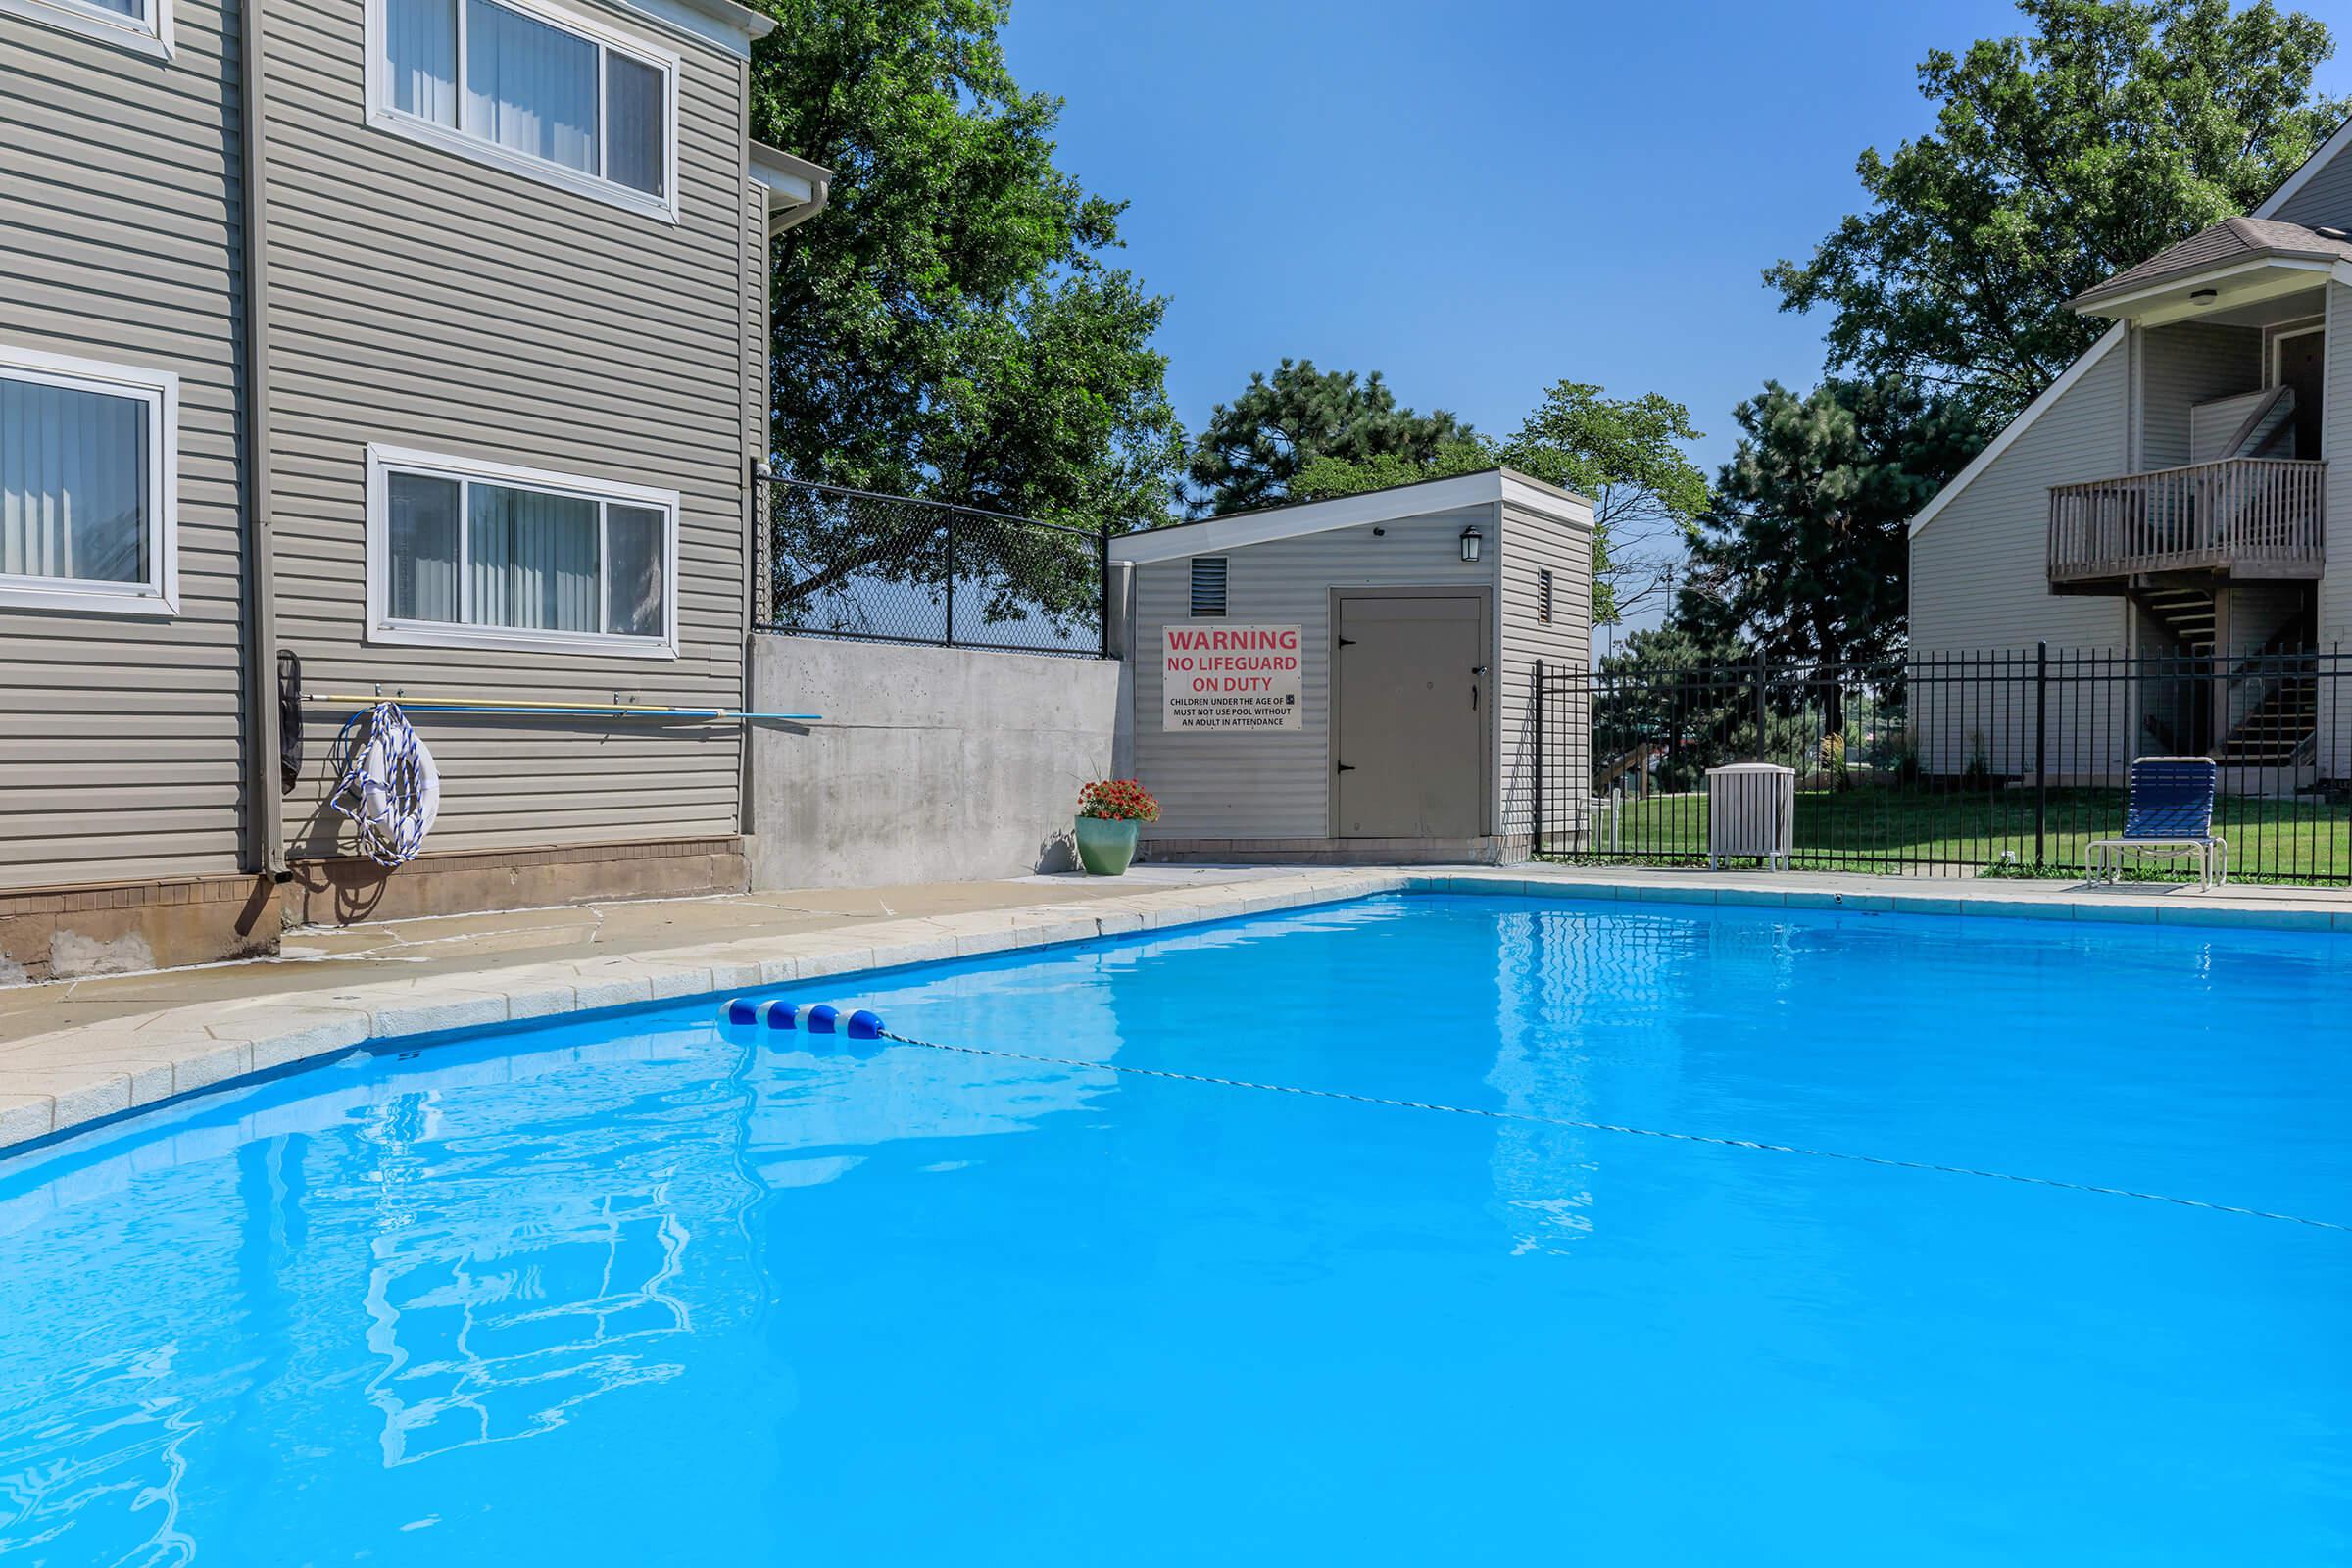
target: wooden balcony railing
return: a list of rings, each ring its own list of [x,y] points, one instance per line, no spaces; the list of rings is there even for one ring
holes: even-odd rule
[[[2252,578],[2318,578],[2324,570],[2326,463],[2300,460],[2232,459],[2051,488],[2047,576],[2052,583],[2082,582],[2170,571],[2206,571]]]

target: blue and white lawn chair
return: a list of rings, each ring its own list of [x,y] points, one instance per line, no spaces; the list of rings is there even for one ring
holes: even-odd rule
[[[2152,757],[2133,760],[2131,770],[2126,823],[2122,836],[2091,841],[2086,847],[2089,879],[2114,881],[2126,853],[2198,857],[2201,887],[2227,883],[2228,841],[2212,832],[2212,818],[2218,788],[2218,766],[2210,758]]]

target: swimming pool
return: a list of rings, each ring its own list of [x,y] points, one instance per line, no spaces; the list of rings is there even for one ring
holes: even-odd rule
[[[711,1001],[367,1054],[210,1095],[0,1161],[0,1551],[46,1563],[1198,1562],[1208,1561],[2315,1562],[2352,1552],[2352,1233],[2135,1198],[1562,1125],[1602,1123],[1891,1157],[2352,1222],[2352,943],[2308,935],[1462,896],[1391,896],[1180,932],[834,982],[781,995],[871,1005],[897,1033],[935,1042],[1459,1107],[1416,1109],[927,1049],[724,1028]]]

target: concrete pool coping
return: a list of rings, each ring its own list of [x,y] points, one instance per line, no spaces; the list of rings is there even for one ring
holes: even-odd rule
[[[470,970],[463,932],[432,974],[375,981],[295,964],[235,967],[227,995],[43,1027],[43,1021],[72,1016],[72,1003],[37,997],[0,1016],[11,1037],[0,1045],[0,1151],[246,1077],[378,1042],[655,1003],[1181,927],[1399,891],[1517,893],[1588,900],[2352,933],[2352,896],[2314,889],[2132,886],[2095,889],[2069,883],[1902,880],[1830,873],[1702,873],[1626,868],[1520,867],[1312,868],[1140,868],[1126,884],[1041,876],[994,885],[988,899],[932,897],[932,910],[866,919],[852,913],[803,929],[589,956],[488,967],[486,947]],[[208,990],[207,984],[168,974],[123,978],[129,994]],[[491,924],[474,941],[512,935],[514,917],[472,917]],[[720,918],[757,902],[710,900]]]

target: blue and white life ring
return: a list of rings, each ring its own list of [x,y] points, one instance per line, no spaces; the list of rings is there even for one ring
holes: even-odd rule
[[[440,794],[438,772],[430,753],[395,703],[381,702],[346,720],[337,740],[337,755],[342,763],[338,785],[328,805],[354,821],[359,851],[379,865],[395,868],[415,858],[437,816]],[[363,719],[366,723],[366,742],[357,741]]]

